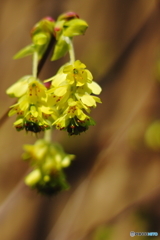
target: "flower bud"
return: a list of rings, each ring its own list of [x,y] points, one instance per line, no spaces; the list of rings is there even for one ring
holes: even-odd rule
[[[31,32],[31,37],[32,37],[36,34],[42,32],[46,32],[51,34],[53,33],[53,29],[55,22],[56,21],[52,18],[50,17],[46,17],[44,18],[37,23],[35,25],[32,29]]]
[[[34,170],[26,176],[25,181],[26,185],[31,186],[29,187],[34,187],[39,181],[41,178],[41,173],[39,169],[36,169]]]
[[[66,12],[68,13],[61,14],[58,18],[57,20],[59,21],[60,20],[70,20],[74,18],[79,18],[79,15],[74,12]]]

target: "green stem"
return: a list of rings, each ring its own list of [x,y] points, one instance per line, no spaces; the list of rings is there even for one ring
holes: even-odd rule
[[[33,77],[37,78],[38,62],[38,53],[35,51],[33,55],[33,64],[32,73]]]
[[[75,61],[75,53],[72,40],[68,37],[67,42],[68,40],[69,46],[69,50],[70,62],[72,65]]]
[[[44,136],[44,140],[48,142],[51,142],[52,140],[52,129],[48,129],[50,130],[45,130]]]

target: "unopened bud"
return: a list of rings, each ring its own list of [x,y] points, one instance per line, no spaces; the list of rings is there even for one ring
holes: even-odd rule
[[[58,18],[58,20],[69,20],[75,18],[79,18],[79,15],[74,12],[66,12],[68,13],[61,14]]]

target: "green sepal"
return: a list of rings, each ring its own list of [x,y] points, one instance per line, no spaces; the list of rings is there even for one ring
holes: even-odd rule
[[[54,19],[53,21],[49,21],[45,18],[41,20],[43,21],[40,22],[40,27],[43,31],[50,32],[51,35],[53,32],[53,30],[55,23]]]
[[[51,60],[52,61],[56,60],[62,57],[68,52],[69,48],[69,44],[68,44],[63,36],[61,36],[59,40],[57,42],[55,46],[53,54]]]
[[[49,40],[46,44],[42,45],[35,45],[35,51],[39,52],[38,53],[38,59],[40,60],[43,56],[46,51],[47,48],[50,41]]]
[[[33,44],[31,44],[27,46],[22,49],[16,54],[14,55],[13,59],[17,59],[25,57],[30,55],[34,53],[35,51],[35,45]]]
[[[65,22],[64,20],[58,20],[55,24],[54,29],[54,33],[56,40],[58,40],[62,34],[63,30],[63,26]]]
[[[34,44],[37,45],[43,45],[47,43],[50,38],[51,37],[47,36],[47,34],[42,32],[39,33],[34,35],[32,41],[33,39]]]
[[[64,25],[63,35],[66,36],[71,37],[81,35],[83,35],[88,27],[88,25],[84,20],[80,19],[73,19],[71,20],[66,22]]]
[[[43,19],[36,24],[31,31],[31,36],[33,37],[34,35],[39,33],[44,32],[52,34],[53,33],[53,29],[55,24],[55,22],[52,18],[53,21],[50,21],[46,19],[48,18],[45,18]]]

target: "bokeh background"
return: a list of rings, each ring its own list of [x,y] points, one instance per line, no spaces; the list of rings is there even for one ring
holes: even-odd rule
[[[0,68],[1,83],[0,92],[0,229],[0,239],[6,240],[130,240],[130,231],[141,232],[160,232],[160,97],[160,71],[159,67],[160,53],[160,2],[156,0],[87,0],[4,0],[0,1]],[[104,88],[101,97],[103,103],[92,111],[92,116],[98,124],[87,132],[75,137],[68,137],[66,133],[55,131],[53,135],[53,140],[58,141],[62,144],[66,152],[76,154],[76,159],[66,171],[67,178],[71,186],[70,190],[62,192],[51,198],[42,196],[31,190],[23,183],[23,179],[28,169],[28,164],[21,160],[22,151],[22,144],[33,143],[37,138],[23,132],[17,133],[13,126],[14,117],[9,119],[4,117],[7,110],[14,101],[4,94],[7,88],[22,76],[31,73],[31,57],[13,61],[12,56],[19,50],[30,43],[30,30],[35,23],[45,16],[51,16],[56,19],[58,15],[67,11],[73,11],[79,14],[81,18],[87,21],[89,26],[85,36],[76,37],[74,41],[76,54],[76,58],[85,63],[94,76],[94,80],[98,82]],[[40,74],[40,79],[46,79],[53,75],[61,64],[66,61],[68,57],[51,63],[48,58]],[[160,239],[159,237],[134,237],[138,239]]]

